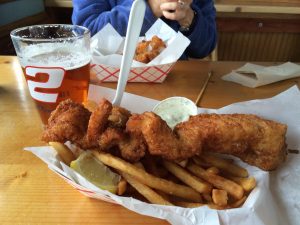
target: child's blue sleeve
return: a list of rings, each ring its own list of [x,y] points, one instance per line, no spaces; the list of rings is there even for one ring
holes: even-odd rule
[[[205,57],[211,53],[214,49],[216,45],[217,39],[217,32],[215,19],[216,15],[216,11],[212,0],[203,0],[201,1],[195,1],[192,5],[193,10],[196,12],[196,18],[195,25],[193,30],[187,37],[191,40],[191,44],[187,48],[185,53],[190,57],[201,58]]]
[[[96,33],[104,27],[108,22],[121,34],[119,35],[125,36],[131,7],[133,0],[73,0],[73,11],[72,20],[73,24],[81,25],[87,27],[91,30],[92,35]],[[156,19],[148,5],[147,5],[145,17],[144,22],[141,33],[142,35],[149,29]]]

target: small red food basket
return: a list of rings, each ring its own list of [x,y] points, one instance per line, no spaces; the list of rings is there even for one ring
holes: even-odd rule
[[[183,53],[190,43],[190,40],[181,33],[175,31],[160,19],[158,19],[146,33],[144,37],[140,37],[140,42],[143,40],[149,40],[156,36],[163,40],[166,46],[162,51],[147,64],[133,60],[128,80],[128,82],[147,82],[160,83],[164,81],[174,65]],[[91,44],[92,53],[91,70],[91,83],[106,82],[117,82],[121,63],[125,37],[120,36],[116,30],[109,23],[105,27],[92,37]]]
[[[169,73],[173,67],[175,63],[170,63],[166,64],[153,66],[136,67],[132,67],[130,71],[130,73],[128,78],[128,82],[147,82],[162,83],[166,78]],[[107,65],[99,64],[92,64],[91,66],[91,70],[94,75],[97,80],[97,81],[106,82],[117,82],[120,70],[120,68]]]

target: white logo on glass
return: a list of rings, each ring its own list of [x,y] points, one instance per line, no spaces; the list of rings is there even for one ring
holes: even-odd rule
[[[56,103],[58,95],[58,93],[45,93],[36,91],[36,88],[41,88],[48,89],[59,88],[61,85],[64,77],[65,71],[63,68],[46,68],[32,67],[28,66],[25,70],[26,75],[33,77],[35,77],[39,73],[43,73],[48,74],[49,78],[47,82],[38,82],[29,80],[27,81],[30,93],[33,98],[38,101],[50,103]]]

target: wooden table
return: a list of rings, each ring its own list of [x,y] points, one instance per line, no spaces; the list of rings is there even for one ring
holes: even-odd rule
[[[39,224],[141,224],[168,224],[167,222],[153,218],[139,215],[120,206],[92,199],[85,197],[47,168],[47,166],[32,154],[22,150],[25,146],[34,146],[45,145],[39,140],[42,129],[41,123],[33,102],[29,94],[20,66],[16,57],[0,56],[0,207],[0,224],[22,225],[28,224],[32,225]],[[300,87],[300,79],[292,79],[254,89],[244,87],[238,84],[222,81],[220,77],[235,68],[239,67],[244,63],[230,62],[213,62],[190,61],[188,62],[178,62],[165,82],[161,84],[128,84],[127,91],[132,93],[157,99],[163,99],[170,96],[179,95],[195,100],[206,78],[208,71],[213,70],[213,76],[208,85],[201,102],[202,107],[218,108],[236,102],[259,98],[271,97],[296,84]],[[103,84],[107,87],[115,87],[115,84]]]

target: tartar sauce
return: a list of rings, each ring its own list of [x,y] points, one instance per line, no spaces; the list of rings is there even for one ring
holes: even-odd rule
[[[196,115],[197,113],[197,106],[190,100],[184,97],[172,97],[166,99],[162,101],[154,107],[153,112],[158,115],[164,120],[167,122],[168,126],[172,128],[173,129],[176,125],[177,124],[181,122],[186,121],[189,119],[190,115]]]

